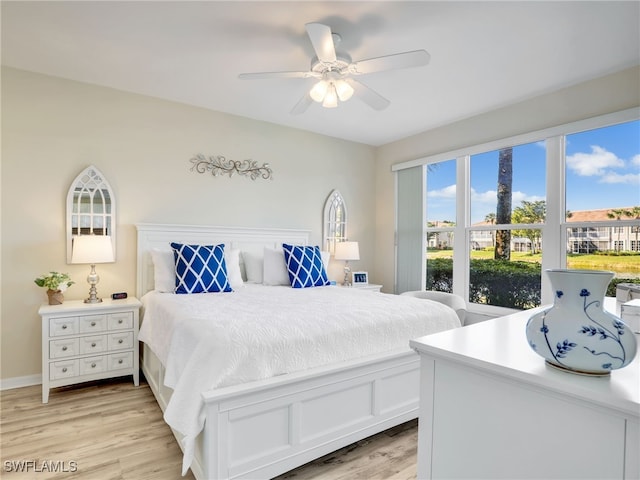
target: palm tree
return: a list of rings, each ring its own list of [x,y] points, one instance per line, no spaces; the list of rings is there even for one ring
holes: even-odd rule
[[[607,213],[607,217],[611,219],[615,219],[619,221],[620,220],[622,216],[626,216],[627,214],[627,210],[625,209],[610,209],[612,210]],[[614,250],[620,250],[620,228],[618,227],[617,229],[618,239],[615,246]]]
[[[484,221],[492,225],[494,225],[496,221],[496,214],[494,213],[490,213],[485,216]],[[495,250],[495,243],[496,239],[494,230],[491,230],[492,244],[492,246]]]
[[[499,150],[498,182],[497,183],[497,199],[496,224],[511,224],[512,188],[512,178],[513,174],[512,157],[512,147]],[[496,242],[494,252],[494,259],[510,260],[510,252],[511,230],[498,230],[496,233]]]
[[[626,216],[635,219],[640,219],[640,206],[635,206],[625,211]],[[635,250],[640,252],[640,246],[638,243],[638,236],[640,229],[640,225],[635,225],[637,226],[632,227],[632,231],[635,231]]]

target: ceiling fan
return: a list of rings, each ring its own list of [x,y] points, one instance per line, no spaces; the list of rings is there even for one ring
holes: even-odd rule
[[[292,71],[245,73],[238,75],[242,79],[297,78],[314,78],[319,80],[300,100],[291,110],[291,114],[302,114],[315,101],[327,108],[338,107],[338,101],[346,101],[354,95],[375,110],[382,110],[389,106],[390,101],[352,77],[396,69],[423,66],[429,63],[430,55],[426,50],[417,50],[394,54],[353,62],[348,54],[335,48],[341,39],[340,35],[332,32],[330,27],[319,23],[307,23],[305,26],[316,55],[311,61],[310,71]]]

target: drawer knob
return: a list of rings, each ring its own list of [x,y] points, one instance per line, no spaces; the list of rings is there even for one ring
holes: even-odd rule
[[[67,367],[63,367],[62,370],[63,373],[66,373],[67,371]]]
[[[95,347],[96,345],[96,344],[94,341],[91,345],[91,347]]]
[[[63,324],[61,328],[64,330],[67,329],[67,325],[65,324]]]
[[[95,320],[94,322],[93,320],[91,323],[91,326],[95,326],[96,324]]]
[[[91,366],[91,368],[95,368],[96,367],[96,363],[92,363]]]
[[[67,351],[68,346],[67,348],[67,346],[63,346],[62,349],[62,351]]]
[[[121,360],[120,358],[118,361],[119,364],[122,364],[123,362],[122,358]]]
[[[119,324],[122,324],[123,322],[122,318],[121,320],[120,318],[118,321]]]
[[[124,343],[123,342],[123,339],[119,339],[118,342],[120,344]]]

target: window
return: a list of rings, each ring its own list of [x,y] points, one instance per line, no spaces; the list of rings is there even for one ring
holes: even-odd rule
[[[640,128],[636,111],[631,110],[479,146],[393,167],[399,173],[420,164],[424,166],[424,243],[426,261],[423,288],[462,294],[476,311],[500,314],[502,308],[523,309],[554,301],[550,285],[542,271],[551,268],[584,268],[613,270],[618,278],[640,278],[640,257],[637,253],[640,239]],[[397,278],[401,278],[403,265],[412,264],[406,259],[398,267]],[[404,205],[399,191],[398,215]],[[406,255],[398,241],[398,255]],[[397,291],[404,292],[398,282]]]
[[[514,146],[509,146],[470,156],[470,225],[468,229],[469,245],[469,302],[511,308],[529,308],[539,305],[540,297],[542,242],[542,229],[538,226],[544,222],[546,209],[545,176],[545,141],[541,141]]]
[[[452,293],[453,289],[453,262],[454,232],[456,224],[456,160],[447,160],[427,165],[426,170],[426,189],[427,195],[426,208],[426,252],[427,264],[426,289]]]
[[[590,232],[581,239],[579,249],[570,249],[567,255],[566,264],[567,268],[587,269],[605,269],[614,271],[619,278],[640,278],[640,256],[632,254],[636,251],[631,241],[636,240],[634,232],[640,223],[640,121],[633,121],[574,133],[566,136],[565,176],[566,180],[566,225],[571,225],[567,232],[573,232],[578,224],[580,231]],[[567,246],[577,240],[568,233]]]

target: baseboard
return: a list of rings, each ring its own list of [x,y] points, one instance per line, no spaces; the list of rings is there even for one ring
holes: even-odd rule
[[[0,391],[36,385],[42,385],[42,378],[41,374],[33,375],[3,379],[0,380]]]

